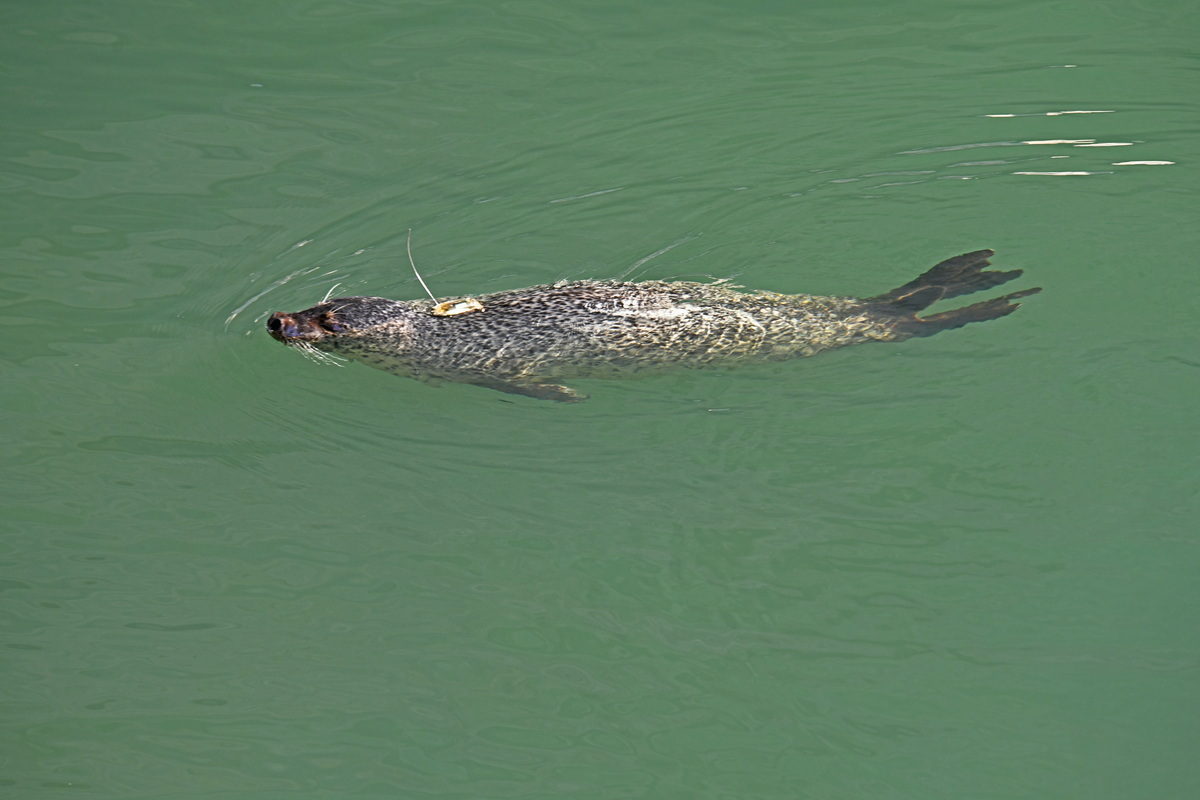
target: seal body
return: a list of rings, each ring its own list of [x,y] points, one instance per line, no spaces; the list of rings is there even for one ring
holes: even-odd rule
[[[918,318],[917,313],[940,299],[993,287],[1022,275],[1020,270],[1004,272],[983,269],[994,252],[983,250],[946,260],[907,285],[870,299],[740,291],[724,283],[575,281],[444,301],[398,301],[375,297],[333,298],[301,312],[272,314],[267,322],[268,333],[281,342],[357,360],[393,373],[431,382],[451,381],[468,383],[528,396],[570,402],[587,398],[560,382],[578,378],[619,378],[676,368],[702,368],[807,357],[824,350],[875,341],[899,341],[1006,315],[1016,309],[1015,299],[1040,291],[1030,289],[939,314]]]

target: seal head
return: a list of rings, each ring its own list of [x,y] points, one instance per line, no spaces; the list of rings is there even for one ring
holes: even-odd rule
[[[348,298],[335,298],[308,309],[293,313],[275,312],[268,319],[266,325],[269,334],[277,340],[286,344],[311,343],[357,331],[385,323],[395,323],[397,307],[405,304],[383,298],[365,297]]]

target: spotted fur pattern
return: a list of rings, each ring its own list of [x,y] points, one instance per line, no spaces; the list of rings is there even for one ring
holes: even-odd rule
[[[828,349],[875,341],[896,341],[937,332],[915,315],[914,306],[924,307],[944,294],[975,291],[962,285],[968,280],[995,285],[999,274],[1006,280],[1021,273],[980,272],[990,251],[979,251],[964,275],[942,281],[939,294],[917,280],[889,294],[867,299],[738,291],[725,283],[576,281],[477,296],[483,310],[450,315],[437,315],[432,301],[397,301],[371,297],[334,298],[301,312],[273,315],[267,327],[277,339],[360,361],[384,370],[430,382],[457,381],[566,402],[583,397],[557,382],[579,378],[618,378],[675,368],[701,368],[806,357]],[[1030,291],[995,300],[984,319],[1002,315],[1016,307],[1006,301]],[[943,278],[951,259],[925,274]],[[957,326],[948,317],[936,330]]]

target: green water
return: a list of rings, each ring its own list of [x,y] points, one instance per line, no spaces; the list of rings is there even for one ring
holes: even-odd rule
[[[15,798],[564,798],[1063,799],[1194,798],[1200,785],[1200,587],[1197,580],[1199,196],[1197,5],[1179,1],[739,3],[70,2],[9,4],[2,14],[0,300],[3,305],[2,459],[0,796]],[[579,384],[592,400],[570,407],[455,385],[434,388],[363,367],[314,365],[265,336],[265,314],[309,306],[326,293],[420,296],[403,251],[411,227],[416,261],[438,295],[480,293],[575,277],[731,277],[753,289],[834,294],[879,294],[957,252],[993,246],[998,267],[1027,269],[1017,288],[1046,287],[1014,316],[921,341],[849,349],[765,368]]]

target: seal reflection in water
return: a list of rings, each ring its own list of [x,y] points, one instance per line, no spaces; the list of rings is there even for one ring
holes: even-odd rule
[[[994,251],[981,250],[946,260],[900,288],[867,299],[738,291],[724,283],[575,281],[440,302],[391,300],[377,297],[332,298],[304,311],[272,314],[266,322],[269,334],[283,343],[353,359],[398,374],[429,382],[456,381],[538,398],[574,403],[587,398],[560,382],[580,378],[618,378],[675,368],[703,368],[808,357],[824,350],[863,343],[902,341],[1005,316],[1019,307],[1014,301],[1041,290],[1028,289],[941,313],[917,315],[937,301],[996,287],[1020,276],[1022,271],[985,270]]]

